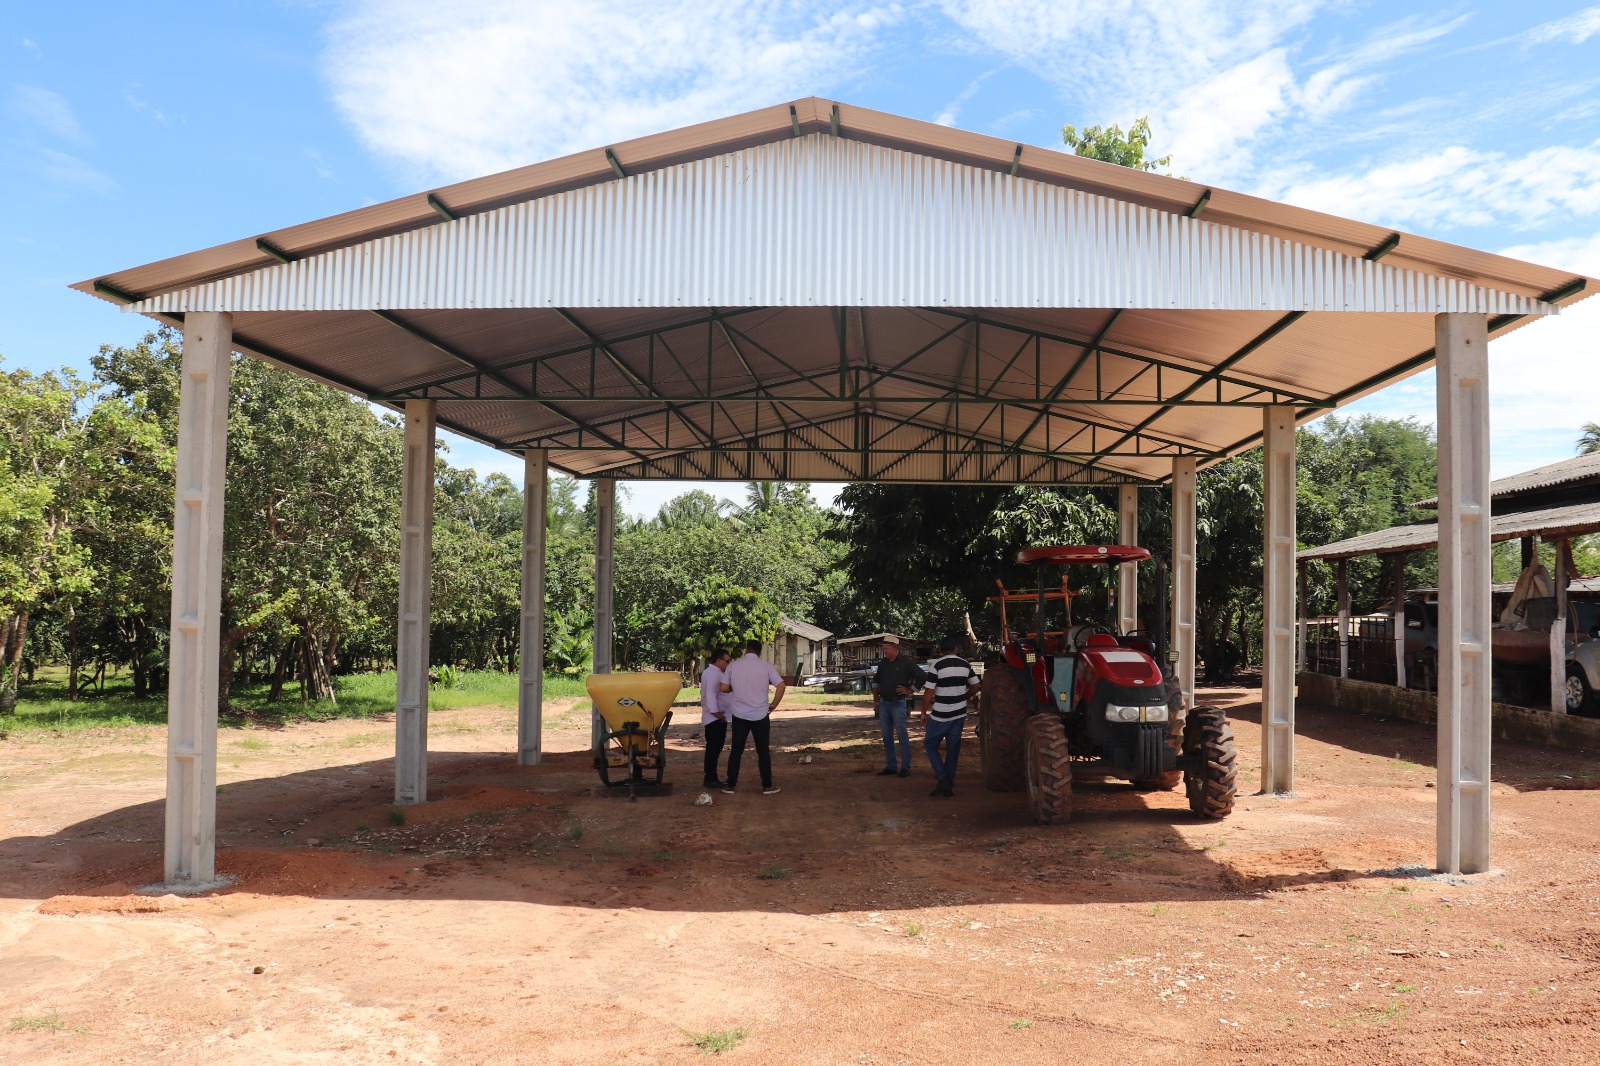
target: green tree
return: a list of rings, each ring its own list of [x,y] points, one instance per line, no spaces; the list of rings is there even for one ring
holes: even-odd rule
[[[1585,422],[1581,428],[1581,434],[1577,443],[1577,454],[1582,455],[1593,454],[1600,451],[1600,423],[1592,422]]]
[[[1133,122],[1126,133],[1116,124],[1106,127],[1095,125],[1080,130],[1071,124],[1062,127],[1062,139],[1077,155],[1143,171],[1150,171],[1170,167],[1172,155],[1146,160],[1145,153],[1152,137],[1148,117],[1142,117]]]
[[[756,640],[765,643],[773,640],[779,629],[779,609],[770,599],[753,588],[734,585],[718,576],[691,590],[669,613],[666,628],[667,636],[680,659],[687,662],[706,655],[716,648],[738,649],[747,641]]]

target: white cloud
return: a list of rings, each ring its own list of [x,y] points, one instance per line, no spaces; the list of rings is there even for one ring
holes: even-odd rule
[[[1552,221],[1600,214],[1600,140],[1590,145],[1540,148],[1521,156],[1451,146],[1400,162],[1377,165],[1363,172],[1335,174],[1295,181],[1265,190],[1267,195],[1291,203],[1370,222],[1408,228],[1479,226],[1496,225],[1527,229]]]
[[[1500,477],[1572,456],[1582,423],[1600,420],[1593,397],[1600,395],[1600,292],[1555,316],[1536,321],[1490,344],[1490,407],[1492,476]],[[1430,424],[1436,421],[1434,374],[1425,372],[1339,411],[1339,415],[1368,413],[1392,417],[1413,417]],[[1600,276],[1600,234],[1505,248],[1501,254],[1590,276]]]
[[[848,2],[809,4],[796,0],[589,0],[580,4],[553,0],[486,0],[445,5],[420,0],[355,0],[329,30],[324,70],[338,108],[368,148],[429,178],[461,179],[812,94],[855,73],[885,27],[901,16],[897,5]]]
[[[1600,34],[1600,5],[1582,10],[1571,15],[1539,25],[1528,31],[1525,36],[1528,41],[1537,43],[1564,41],[1574,44],[1580,44]]]
[[[118,186],[114,179],[79,157],[44,146],[33,146],[24,157],[24,165],[45,184],[44,193],[57,195],[70,192],[85,192],[103,196],[112,194]]]
[[[67,100],[58,93],[38,86],[16,85],[11,93],[11,108],[20,118],[53,137],[75,143],[84,143],[86,138],[79,122]]]
[[[982,87],[983,83],[993,75],[996,71],[990,70],[974,78],[951,102],[947,104],[933,120],[937,124],[947,126],[955,125],[965,104],[971,100]]]

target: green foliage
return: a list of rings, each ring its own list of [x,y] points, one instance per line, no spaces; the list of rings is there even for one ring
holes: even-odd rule
[[[429,672],[429,680],[432,685],[444,689],[453,689],[457,686],[458,680],[457,670],[453,665],[443,664],[431,668]]]
[[[667,619],[667,637],[681,660],[691,660],[707,655],[717,647],[737,649],[749,640],[772,641],[778,630],[780,613],[776,605],[766,596],[750,587],[733,585],[721,577],[713,577],[694,589],[674,606]]]
[[[732,1029],[718,1030],[697,1034],[686,1030],[682,1030],[696,1048],[705,1054],[720,1054],[725,1051],[730,1051],[749,1036],[749,1032],[741,1027]]]
[[[1171,166],[1172,155],[1147,160],[1144,155],[1152,137],[1148,117],[1142,117],[1133,122],[1126,133],[1117,125],[1102,127],[1098,125],[1087,127],[1080,131],[1074,125],[1065,125],[1062,129],[1063,140],[1077,155],[1143,171],[1150,171]]]
[[[1600,423],[1592,422],[1585,422],[1581,428],[1581,433],[1577,443],[1577,454],[1582,455],[1593,454],[1600,451]]]

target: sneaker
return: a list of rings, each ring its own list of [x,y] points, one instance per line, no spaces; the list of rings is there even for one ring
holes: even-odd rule
[[[894,776],[899,772],[894,768],[888,767],[878,772],[877,776]]]
[[[904,778],[909,777],[911,772],[909,768],[905,769],[899,770],[897,776]]]
[[[931,797],[937,797],[945,795],[945,786],[942,782],[938,782],[928,795]]]
[[[953,798],[953,782],[944,782],[941,787],[941,794],[947,798]]]
[[[763,795],[771,795],[779,793],[781,789],[774,785],[772,786],[768,786],[763,789]]]
[[[735,788],[730,785],[724,785],[721,789],[722,793],[731,795],[735,793]]]
[[[728,787],[726,782],[719,780],[710,780],[703,783],[703,788],[710,789],[720,789]]]

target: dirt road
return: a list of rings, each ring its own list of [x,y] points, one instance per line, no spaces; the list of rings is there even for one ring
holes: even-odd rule
[[[930,799],[931,775],[920,755],[911,779],[875,777],[882,762],[869,709],[834,706],[781,711],[774,730],[779,796],[750,789],[699,807],[696,726],[674,726],[676,794],[638,801],[594,795],[585,717],[552,706],[545,766],[514,765],[514,713],[488,709],[434,713],[429,803],[391,821],[391,728],[369,720],[223,733],[220,744],[219,868],[237,883],[202,899],[135,895],[159,876],[164,757],[159,729],[0,741],[0,1063],[692,1063],[713,1056],[748,1063],[1237,1063],[1600,1062],[1600,759],[1504,743],[1495,751],[1495,874],[1450,882],[1402,869],[1433,861],[1432,733],[1411,724],[1302,712],[1295,798],[1245,797],[1227,822],[1195,822],[1178,794],[1139,795],[1120,784],[1081,785],[1072,825],[1031,826],[1022,797],[983,792],[970,735],[955,799]],[[1248,690],[1208,690],[1234,716],[1247,792],[1258,785],[1258,708]]]

